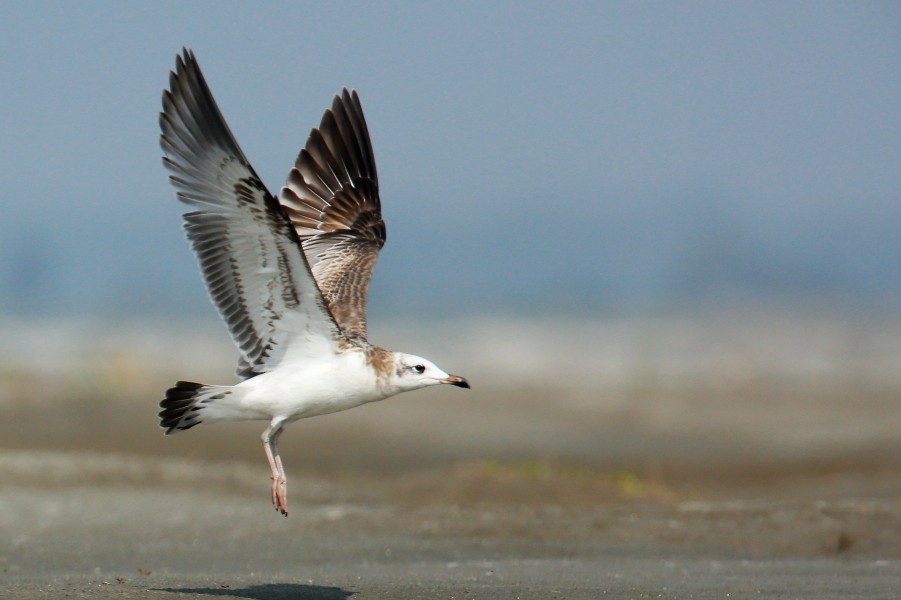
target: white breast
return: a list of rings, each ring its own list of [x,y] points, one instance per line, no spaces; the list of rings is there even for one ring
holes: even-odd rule
[[[367,361],[363,351],[355,349],[335,355],[329,355],[320,360],[286,361],[273,371],[259,375],[241,383],[237,387],[247,389],[238,402],[250,412],[259,413],[258,418],[271,418],[279,416],[292,420],[336,412],[355,407],[365,403],[385,398],[387,394],[379,386],[375,372]]]

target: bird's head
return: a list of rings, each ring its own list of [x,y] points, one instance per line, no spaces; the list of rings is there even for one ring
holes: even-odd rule
[[[469,389],[471,385],[462,377],[448,374],[433,363],[424,358],[409,354],[395,353],[394,370],[390,377],[390,384],[399,392],[410,391],[433,385],[447,384]]]

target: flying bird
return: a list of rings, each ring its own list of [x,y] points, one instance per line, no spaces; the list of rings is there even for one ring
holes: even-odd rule
[[[198,259],[206,286],[240,353],[237,385],[210,385],[181,380],[168,390],[158,415],[167,435],[205,423],[251,420],[269,421],[261,437],[271,472],[271,499],[276,510],[287,516],[287,480],[277,441],[289,422],[340,411],[416,389],[441,384],[470,388],[465,378],[449,374],[425,358],[379,348],[367,340],[366,307],[367,291],[375,261],[387,237],[381,213],[377,173],[369,134],[357,92],[344,89],[325,112],[318,128],[312,130],[277,198],[268,191],[238,145],[221,114],[191,50],[186,48],[178,58],[162,100],[160,119],[163,160],[180,200],[191,208],[183,215],[186,234]]]

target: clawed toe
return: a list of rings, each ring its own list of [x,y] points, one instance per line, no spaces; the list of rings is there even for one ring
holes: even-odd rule
[[[272,478],[273,482],[271,490],[271,497],[273,505],[276,511],[287,517],[288,513],[287,508],[286,479],[274,476]]]

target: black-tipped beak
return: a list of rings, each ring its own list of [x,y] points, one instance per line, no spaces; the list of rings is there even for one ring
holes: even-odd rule
[[[448,384],[463,388],[470,389],[470,385],[465,378],[453,375],[449,375],[446,379],[441,380],[441,383]]]

